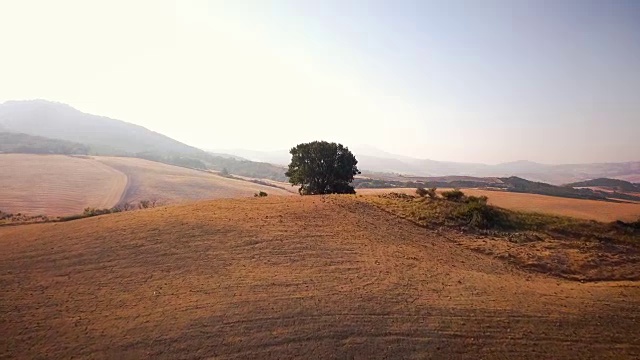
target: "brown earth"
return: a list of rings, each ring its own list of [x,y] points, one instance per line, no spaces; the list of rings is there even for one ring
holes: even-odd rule
[[[475,238],[461,233],[428,231],[352,196],[272,197],[219,200],[101,216],[69,222],[0,228],[0,287],[0,358],[212,358],[229,359],[266,358],[441,358],[498,359],[525,358],[636,359],[640,357],[640,283],[630,281],[581,283],[521,270],[508,262],[458,245]]]
[[[155,200],[163,204],[168,204],[207,199],[242,197],[249,197],[260,191],[266,192],[270,195],[290,195],[291,193],[283,189],[258,184],[247,181],[219,176],[207,171],[194,170],[136,158],[110,157],[96,157],[96,160],[126,174],[129,180],[128,188],[123,195],[122,201],[133,203],[143,200]]]
[[[82,213],[86,207],[101,208],[110,208],[120,203],[128,202],[134,204],[142,200],[154,200],[161,204],[167,204],[207,199],[238,197],[249,197],[260,191],[266,192],[270,195],[288,195],[292,193],[284,189],[224,177],[208,172],[184,168],[136,158],[17,154],[0,154],[0,210],[9,213],[25,213],[31,215],[64,216]]]
[[[466,195],[487,196],[489,204],[512,210],[519,211],[535,212],[558,215],[605,222],[609,222],[617,220],[628,221],[635,221],[640,219],[640,203],[623,203],[592,200],[575,199],[533,194],[477,189],[461,189]],[[415,188],[394,188],[392,189],[357,189],[357,193],[364,195],[382,194],[392,192],[397,192],[415,195]],[[440,192],[448,189],[439,189]]]
[[[127,178],[125,174],[111,167],[87,157],[56,155],[0,154],[0,210],[11,213],[19,212],[35,215],[43,214],[53,216],[81,213],[86,207],[109,208],[118,203],[127,185]]]

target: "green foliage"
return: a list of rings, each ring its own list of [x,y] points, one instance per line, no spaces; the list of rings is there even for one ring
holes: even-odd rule
[[[82,214],[79,214],[62,217],[61,216],[60,221],[67,221],[90,217],[116,213],[138,209],[143,209],[152,208],[156,206],[158,200],[143,200],[139,201],[137,205],[126,203],[116,206],[112,208],[105,208],[101,209],[90,207],[85,208]]]
[[[52,139],[38,136],[34,136],[18,133],[10,133],[0,132],[0,153],[17,153],[40,154],[55,154],[78,155],[87,155],[89,152],[89,147],[81,144],[68,141]]]
[[[292,157],[288,170],[285,174],[292,185],[300,185],[300,194],[305,195],[339,193],[344,194],[354,194],[355,190],[350,184],[353,180],[354,176],[360,173],[357,167],[357,161],[354,155],[344,145],[322,141],[315,141],[313,142],[300,144],[290,150]]]
[[[450,201],[459,202],[464,201],[465,197],[464,193],[458,189],[454,189],[454,190],[445,191],[441,194],[443,198]]]
[[[545,183],[531,181],[513,176],[508,178],[500,178],[506,187],[508,191],[525,193],[529,193],[561,197],[572,198],[586,199],[603,200],[607,200],[607,195],[600,192],[596,192],[590,189],[576,189],[566,186],[557,186]]]
[[[466,198],[464,202],[453,211],[453,216],[473,228],[482,229],[498,228],[505,229],[510,227],[506,213],[495,207],[487,205],[487,197],[485,196],[477,197],[471,196]]]
[[[626,181],[617,179],[605,178],[598,178],[595,179],[568,184],[565,186],[572,187],[605,187],[621,191],[634,192],[640,192],[640,184],[636,184]]]
[[[255,192],[254,197],[266,197],[268,194],[265,192],[263,191],[258,192],[260,193],[256,193]]]

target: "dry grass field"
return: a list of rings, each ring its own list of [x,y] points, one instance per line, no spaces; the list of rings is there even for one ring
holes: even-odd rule
[[[5,212],[55,216],[81,214],[86,207],[103,208],[110,208],[121,202],[135,203],[141,200],[155,200],[163,204],[205,199],[252,196],[255,192],[264,191],[271,195],[286,195],[291,193],[286,190],[223,177],[210,173],[173,166],[136,158],[100,157],[77,157],[57,155],[0,154],[0,210]]]
[[[87,157],[77,157],[57,155],[0,154],[0,210],[15,213],[19,212],[35,215],[42,214],[53,216],[80,213],[87,207],[105,208],[114,206],[119,202],[127,184],[127,178],[125,174],[111,167]]]
[[[141,159],[135,158],[109,157],[95,157],[96,160],[126,174],[129,180],[126,192],[123,196],[123,201],[134,203],[141,200],[157,200],[163,204],[176,203],[195,200],[223,198],[244,197],[253,196],[256,192],[263,191],[271,195],[291,195],[288,191],[281,189],[240,180],[227,178],[203,171],[194,170]]]
[[[520,269],[505,259],[469,248],[463,244],[488,241],[461,233],[427,230],[397,217],[355,196],[271,197],[217,200],[101,216],[68,222],[17,226],[0,228],[0,287],[0,358],[205,358],[228,359],[267,358],[401,358],[538,359],[561,358],[598,359],[640,359],[640,283],[631,281],[580,283]]]
[[[627,221],[637,221],[640,217],[640,204],[632,203],[620,203],[591,200],[575,199],[532,194],[485,190],[481,189],[461,189],[465,194],[477,196],[487,196],[490,204],[511,210],[543,213],[607,222],[618,220]],[[397,192],[415,195],[415,188],[403,188],[401,189],[357,189],[357,193],[363,195],[382,194],[392,192]],[[447,189],[438,189],[442,192]]]

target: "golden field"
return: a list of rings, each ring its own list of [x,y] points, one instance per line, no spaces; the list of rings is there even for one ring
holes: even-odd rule
[[[116,169],[87,157],[77,157],[56,155],[0,154],[0,211],[18,213],[19,212],[34,215],[42,214],[52,216],[80,213],[87,207],[108,208],[116,205],[121,199],[128,183],[126,175]]]
[[[212,173],[184,168],[136,158],[49,155],[11,154],[0,154],[0,211],[18,213],[19,212],[34,215],[42,214],[50,216],[58,216],[82,213],[86,207],[109,208],[123,202],[136,203],[141,200],[154,200],[161,204],[166,204],[205,199],[253,196],[255,192],[264,191],[271,195],[290,195],[287,190],[219,176]]]
[[[264,358],[397,358],[542,359],[555,358],[632,359],[640,358],[640,283],[636,281],[577,282],[526,270],[511,263],[509,254],[483,251],[477,247],[499,240],[451,231],[427,230],[371,204],[362,196],[270,196],[266,198],[224,199],[100,216],[67,222],[0,227],[0,284],[4,292],[0,300],[0,358],[206,358],[229,359]],[[567,260],[542,245],[535,253],[562,267]]]

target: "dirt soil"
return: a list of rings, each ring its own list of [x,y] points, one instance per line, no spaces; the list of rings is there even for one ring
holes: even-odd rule
[[[118,203],[127,185],[127,175],[111,167],[96,161],[89,157],[57,155],[9,154],[0,154],[0,210],[10,213],[24,213],[32,215],[41,215],[56,216],[82,213],[86,207],[107,208],[112,207]]]
[[[459,244],[475,239],[469,235],[426,230],[350,196],[276,197],[263,198],[227,199],[107,215],[68,222],[18,226],[0,228],[0,358],[208,358],[231,359],[266,358],[336,358],[353,359],[400,358],[537,359],[562,358],[589,359],[640,359],[640,282],[629,281],[580,283],[521,269],[491,254],[484,254]]]

